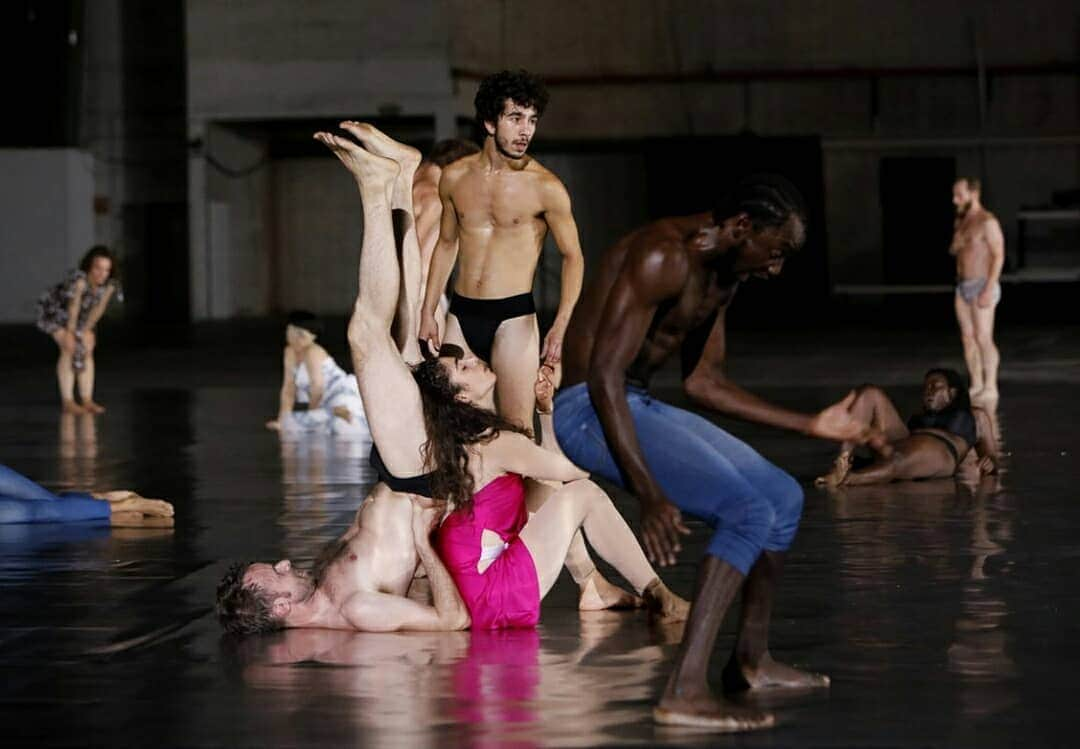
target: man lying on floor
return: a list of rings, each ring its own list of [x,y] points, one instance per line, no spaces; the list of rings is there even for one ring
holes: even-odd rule
[[[935,368],[925,373],[923,389],[923,411],[912,416],[906,425],[891,400],[880,388],[869,384],[860,388],[849,412],[874,429],[868,445],[875,455],[866,467],[853,468],[855,443],[844,442],[831,472],[817,479],[818,485],[829,486],[878,484],[901,480],[953,477],[973,448],[978,456],[978,469],[985,474],[996,473],[999,457],[992,422],[987,412],[971,405],[967,387],[961,375],[954,370]]]

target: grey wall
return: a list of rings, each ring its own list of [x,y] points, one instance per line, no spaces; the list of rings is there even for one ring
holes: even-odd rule
[[[1022,204],[1046,201],[1052,191],[1080,184],[1080,97],[1076,78],[1080,16],[1076,3],[1057,0],[1033,2],[805,0],[708,0],[593,0],[587,3],[468,0],[249,2],[188,1],[187,12],[189,138],[201,138],[216,158],[244,163],[243,147],[213,133],[239,121],[398,114],[431,116],[433,137],[452,133],[455,117],[469,119],[479,75],[503,67],[526,67],[548,78],[553,98],[536,143],[543,160],[568,182],[587,253],[610,245],[611,233],[644,221],[643,187],[633,185],[640,166],[630,154],[619,155],[618,142],[642,137],[731,134],[749,130],[765,135],[820,135],[823,143],[830,275],[833,284],[879,283],[883,267],[878,175],[881,158],[892,156],[953,156],[960,170],[984,177],[987,203],[1001,217],[1010,248],[1015,245],[1015,213]],[[355,240],[348,210],[319,181],[333,174],[318,163],[269,165],[265,175],[222,181],[200,153],[189,164],[193,310],[197,318],[257,314],[300,301],[328,312],[348,296],[330,259],[346,257],[341,246]],[[328,261],[302,276],[317,298],[285,288],[300,243]],[[309,188],[282,200],[292,179]],[[230,268],[219,280],[206,276],[213,267]],[[206,224],[211,211],[229,228]],[[305,200],[311,193],[324,196],[323,204]],[[557,269],[545,260],[546,278]],[[604,146],[590,154],[589,142]]]
[[[0,322],[20,323],[36,319],[36,298],[47,288],[59,282],[94,242],[93,197],[93,159],[88,153],[69,149],[0,150],[0,205],[4,206],[4,218],[0,223]]]

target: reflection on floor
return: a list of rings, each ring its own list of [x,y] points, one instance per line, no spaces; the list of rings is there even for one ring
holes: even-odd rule
[[[833,676],[828,694],[756,696],[779,715],[776,730],[735,739],[654,727],[648,716],[681,634],[679,627],[654,628],[640,612],[579,614],[568,578],[546,600],[539,630],[497,633],[382,634],[294,631],[236,642],[223,638],[211,612],[215,583],[231,560],[291,558],[304,563],[348,522],[372,480],[364,444],[320,438],[284,442],[261,427],[276,405],[273,357],[233,356],[229,378],[203,377],[198,362],[223,366],[217,352],[193,348],[179,362],[172,353],[99,361],[103,417],[60,417],[53,402],[48,361],[40,362],[40,377],[17,377],[0,399],[0,460],[53,488],[131,488],[176,502],[175,531],[43,526],[0,526],[0,669],[0,710],[24,744],[133,744],[257,746],[588,746],[597,744],[795,746],[911,745],[988,746],[1056,744],[1071,727],[1072,644],[1077,631],[1080,515],[1073,504],[1077,482],[1077,337],[1043,329],[1003,344],[1006,365],[1000,419],[1008,465],[1002,477],[819,491],[809,484],[832,460],[830,445],[759,428],[725,423],[808,486],[804,521],[779,598],[773,635],[775,656]],[[921,373],[930,364],[959,363],[954,340],[896,333],[863,341],[851,338],[800,348],[762,338],[738,348],[738,368],[762,395],[809,411],[842,396],[845,382],[883,381],[901,406],[915,407]],[[666,577],[678,592],[689,595],[705,535],[698,533]],[[730,617],[711,667],[716,678],[733,635]],[[929,350],[927,362],[882,352]],[[682,402],[669,377],[660,395]],[[619,508],[635,519],[633,500],[618,496]]]

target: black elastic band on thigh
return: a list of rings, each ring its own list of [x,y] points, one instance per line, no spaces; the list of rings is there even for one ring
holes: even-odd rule
[[[940,434],[930,431],[919,431],[915,434],[922,434],[933,437],[943,443],[948,449],[954,460],[954,467],[959,468],[961,461],[960,455],[952,441]]]

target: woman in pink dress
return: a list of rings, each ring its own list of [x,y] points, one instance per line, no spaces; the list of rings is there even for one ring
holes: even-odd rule
[[[690,606],[662,583],[645,556],[635,536],[607,495],[553,445],[551,418],[555,373],[548,367],[541,368],[536,385],[537,402],[546,443],[539,447],[523,430],[499,416],[494,409],[495,373],[483,362],[452,345],[443,345],[438,356],[420,364],[413,370],[421,395],[428,437],[426,456],[434,468],[432,486],[435,496],[450,500],[454,507],[436,534],[436,549],[453,578],[470,613],[474,630],[532,626],[538,623],[540,600],[550,591],[558,577],[574,534],[581,528],[597,553],[618,570],[657,615],[670,620],[684,620]],[[548,494],[531,519],[526,507],[527,477],[533,480],[527,490]]]

